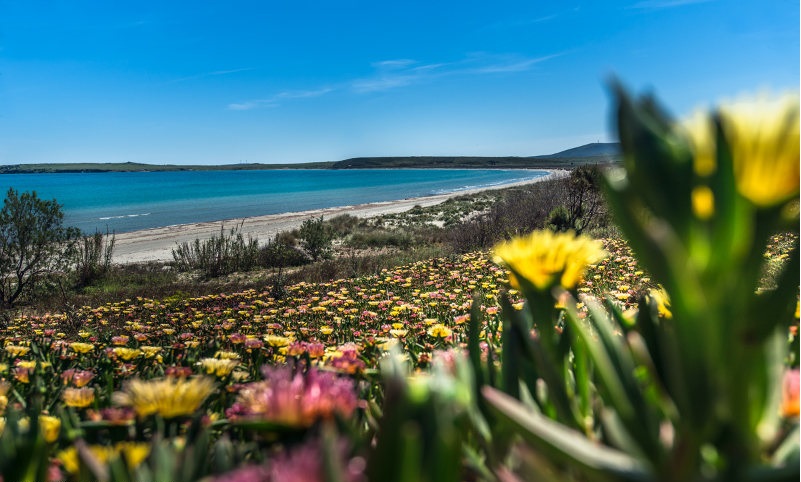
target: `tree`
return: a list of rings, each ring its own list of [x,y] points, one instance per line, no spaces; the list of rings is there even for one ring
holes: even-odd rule
[[[35,192],[24,192],[20,194],[11,187],[7,193],[0,215],[0,308],[12,308],[21,295],[32,290],[36,283],[48,275],[66,270],[72,257],[76,241],[80,236],[80,231],[76,228],[64,228],[62,206],[54,200],[44,200],[39,198]]]

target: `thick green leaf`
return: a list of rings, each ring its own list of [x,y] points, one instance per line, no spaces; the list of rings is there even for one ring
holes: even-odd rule
[[[635,458],[606,446],[591,442],[581,433],[566,427],[528,409],[518,401],[491,387],[484,387],[482,393],[489,403],[504,420],[525,440],[530,443],[546,456],[569,466],[574,470],[580,471],[592,480],[619,481],[646,481],[650,479],[650,474],[645,464]]]

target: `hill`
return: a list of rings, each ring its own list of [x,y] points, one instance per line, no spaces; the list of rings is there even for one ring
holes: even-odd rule
[[[599,143],[592,143],[572,148],[553,154],[545,156],[539,156],[537,157],[556,158],[572,158],[595,157],[599,156],[606,157],[619,157],[621,153],[620,143]]]
[[[617,162],[620,157],[620,148],[618,143],[593,143],[548,155],[524,157],[506,156],[490,157],[468,156],[417,156],[361,157],[334,162],[316,162],[289,164],[269,164],[251,163],[220,165],[162,165],[127,162],[123,163],[50,163],[5,165],[0,166],[0,174],[41,173],[139,172],[188,171],[237,170],[306,169],[346,169],[407,168],[496,169],[567,169],[590,164],[607,164]]]
[[[600,155],[596,156],[562,156],[505,157],[429,156],[394,157],[368,157],[352,158],[334,163],[331,169],[406,168],[447,168],[472,169],[570,169],[584,165],[607,164],[616,162],[620,157],[609,155]]]
[[[39,173],[81,173],[104,172],[149,172],[182,171],[253,170],[298,169],[330,169],[334,162],[318,162],[287,164],[271,164],[247,163],[224,165],[172,165],[168,164],[162,165],[127,162],[125,163],[51,163],[4,165],[0,166],[0,174]]]

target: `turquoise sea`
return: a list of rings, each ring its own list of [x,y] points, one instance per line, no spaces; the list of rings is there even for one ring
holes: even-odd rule
[[[504,184],[544,176],[546,171],[518,170],[370,169],[366,170],[269,170],[247,171],[192,171],[108,173],[22,174],[0,175],[0,187],[4,198],[9,186],[19,191],[36,191],[40,198],[58,200],[65,213],[65,224],[77,227],[87,233],[98,231],[123,232],[188,223],[234,219],[262,215],[403,199]]]

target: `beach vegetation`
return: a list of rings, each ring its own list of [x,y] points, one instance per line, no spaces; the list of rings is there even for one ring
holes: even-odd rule
[[[70,259],[80,234],[78,230],[64,225],[64,215],[61,205],[55,200],[46,200],[39,198],[36,192],[18,192],[11,187],[6,194],[0,216],[0,308],[7,309],[12,307],[24,296],[49,277],[58,276],[68,270]]]
[[[258,240],[251,237],[246,238],[241,230],[241,223],[225,231],[224,225],[221,226],[219,235],[214,235],[210,238],[205,240],[196,239],[192,242],[179,243],[172,251],[174,266],[178,271],[198,271],[206,278],[214,278],[239,271],[247,271],[258,266],[261,255]]]
[[[110,272],[115,240],[114,234],[96,232],[92,235],[82,236],[77,245],[75,252],[74,269],[76,288],[84,287],[96,282]]]
[[[322,215],[318,218],[311,218],[304,221],[298,230],[298,236],[301,246],[306,253],[315,261],[328,257],[332,249],[332,243],[334,239],[334,233],[329,224],[325,223]]]

